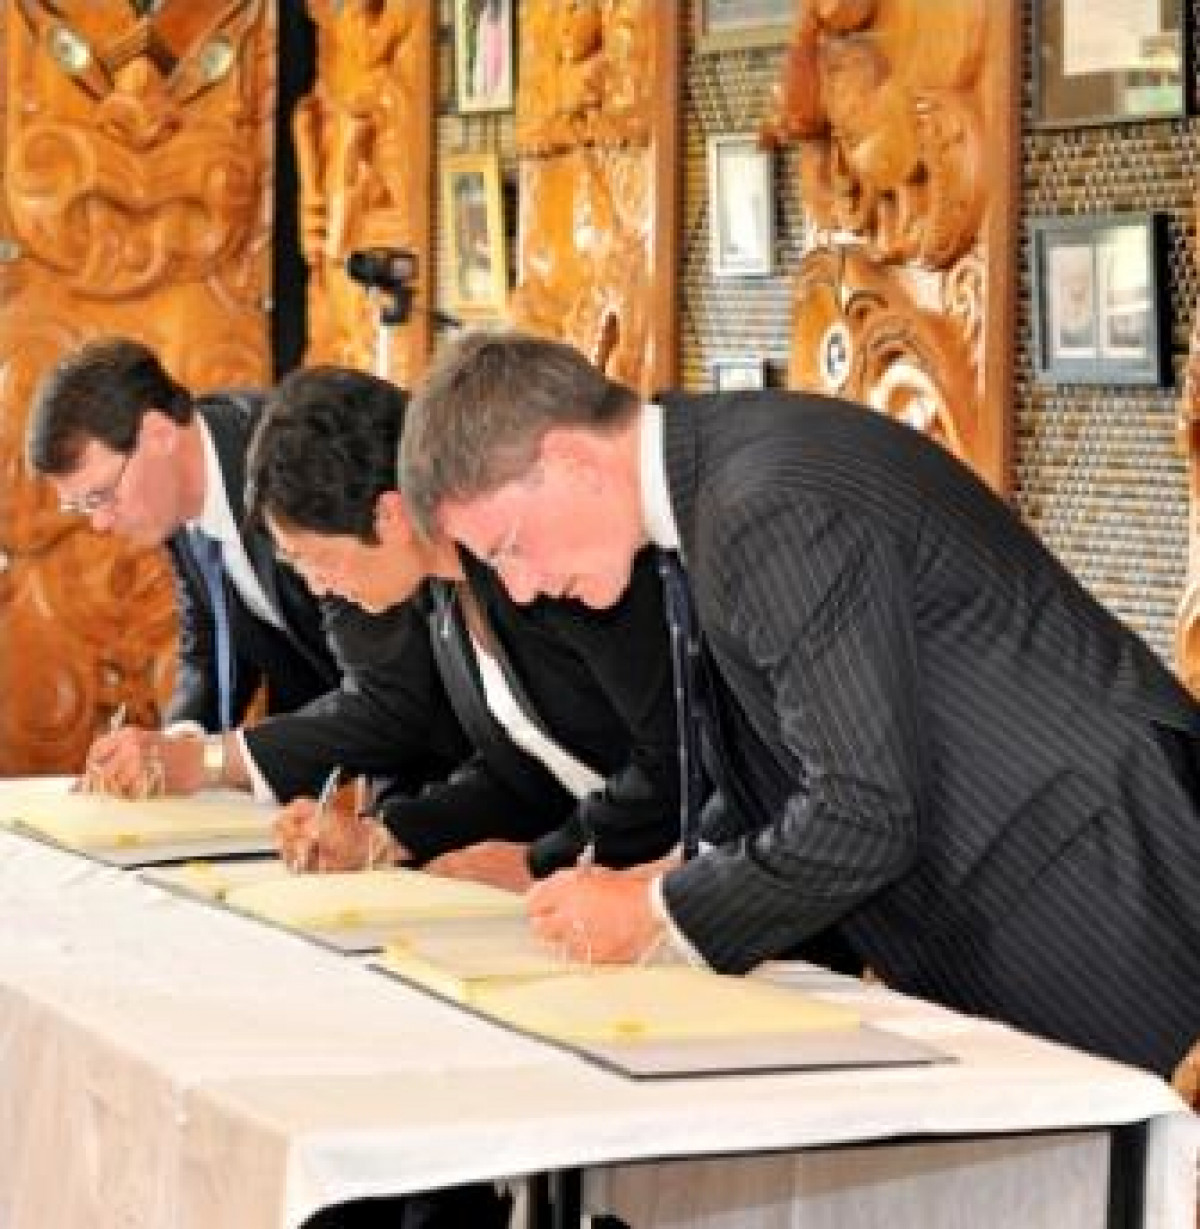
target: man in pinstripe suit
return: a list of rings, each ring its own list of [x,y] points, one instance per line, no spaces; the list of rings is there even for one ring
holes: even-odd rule
[[[662,933],[719,971],[744,971],[832,924],[891,986],[1168,1074],[1200,1029],[1200,831],[1196,705],[1143,642],[1101,607],[968,469],[913,430],[848,403],[783,391],[664,397],[652,406],[604,378],[570,347],[518,333],[460,336],[437,362],[410,407],[402,448],[403,482],[414,516],[445,529],[498,569],[518,601],[544,593],[606,607],[622,592],[634,553],[648,541],[683,552],[709,661],[728,795],[721,841],[690,861],[625,872],[564,871],[530,893],[530,912],[540,933],[609,960],[632,960]]]

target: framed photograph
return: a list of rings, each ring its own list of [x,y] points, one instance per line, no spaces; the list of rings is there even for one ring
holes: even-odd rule
[[[514,39],[513,0],[454,0],[454,60],[457,108],[461,114],[510,110],[514,100]]]
[[[694,12],[696,50],[701,54],[757,46],[783,45],[788,41],[796,18],[797,0],[696,0]]]
[[[711,240],[711,262],[713,276],[722,278],[768,275],[773,272],[775,234],[773,164],[771,152],[758,147],[756,134],[710,136],[707,150]]]
[[[1176,117],[1187,114],[1190,75],[1189,0],[1034,0],[1034,123],[1042,127],[1052,127]]]
[[[1040,379],[1051,383],[1164,385],[1169,379],[1169,329],[1166,324],[1165,249],[1165,214],[1089,215],[1065,218],[1032,218],[1031,239],[1035,372]]]
[[[714,360],[712,365],[714,389],[718,391],[730,391],[750,389],[760,389],[766,387],[766,363],[764,359],[759,359],[740,357],[725,357]]]
[[[499,315],[505,307],[507,291],[506,258],[499,162],[494,153],[448,156],[442,171],[443,223],[447,242],[449,297],[455,311],[465,317],[491,317]]]

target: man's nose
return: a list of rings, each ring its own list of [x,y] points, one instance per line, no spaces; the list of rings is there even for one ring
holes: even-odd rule
[[[110,533],[114,527],[115,509],[112,504],[105,504],[93,510],[89,518],[92,529],[99,533]]]
[[[504,570],[502,578],[510,596],[517,604],[528,604],[536,598],[539,592],[537,578],[531,569],[522,564],[512,563]]]

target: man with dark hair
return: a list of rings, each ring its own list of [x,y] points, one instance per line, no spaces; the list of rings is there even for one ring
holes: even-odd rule
[[[378,813],[402,855],[442,871],[524,888],[532,875],[572,864],[588,844],[599,862],[618,867],[667,853],[678,836],[678,776],[671,674],[658,578],[649,560],[642,562],[626,600],[602,615],[569,603],[547,601],[522,609],[510,601],[494,574],[445,539],[428,541],[414,531],[395,479],[395,458],[407,399],[401,391],[370,376],[314,367],[285,378],[273,393],[250,453],[252,504],[270,528],[280,551],[319,593],[337,593],[383,618],[402,601],[418,608],[429,621],[428,659],[476,752],[448,780],[429,784],[418,796],[386,798]],[[319,852],[308,802],[296,802],[280,819],[285,855],[328,865],[361,865],[374,843],[369,820],[341,813],[322,827]],[[355,719],[409,732],[427,728],[429,703],[424,696],[376,688]],[[271,750],[274,758],[304,754],[291,722]]]
[[[348,599],[332,628],[345,675],[341,688],[295,714],[276,716],[242,730],[243,753],[281,799],[314,792],[310,783],[331,764],[402,772],[407,788],[388,792],[373,808],[374,818],[339,811],[324,821],[318,849],[310,797],[297,798],[277,823],[283,852],[291,865],[350,868],[381,859],[431,865],[436,870],[523,888],[533,876],[573,863],[589,842],[598,861],[615,866],[637,863],[668,851],[678,835],[678,783],[671,676],[658,577],[647,558],[625,602],[604,615],[549,600],[524,609],[513,605],[492,573],[445,540],[429,542],[413,531],[394,475],[406,396],[392,385],[360,372],[329,368],[293,372],[270,394],[247,457],[249,516],[270,526],[278,551],[325,601]],[[414,789],[412,765],[427,756],[445,763],[460,725],[474,745]],[[172,774],[170,751],[142,736],[125,740],[126,755],[162,754],[171,789],[195,786],[194,776]]]
[[[428,532],[447,532],[497,569],[518,601],[549,592],[604,609],[619,600],[647,542],[680,554],[702,648],[689,671],[726,808],[724,837],[714,848],[654,876],[564,871],[528,893],[533,925],[548,939],[614,962],[632,959],[659,933],[722,972],[742,972],[834,924],[863,961],[894,987],[1168,1074],[1190,1046],[1200,1021],[1200,940],[1197,706],[1146,645],[1094,600],[997,497],[954,457],[914,430],[865,408],[810,394],[764,391],[702,396],[666,395],[652,405],[607,379],[570,346],[518,333],[472,334],[451,341],[409,405],[400,476],[414,519]]]
[[[163,717],[175,733],[197,736],[181,740],[176,750],[205,766],[213,781],[222,775],[231,744],[220,732],[234,729],[261,683],[269,712],[291,711],[334,686],[339,673],[327,646],[316,601],[293,571],[280,564],[264,531],[242,528],[245,451],[262,402],[260,394],[224,391],[195,398],[167,373],[155,354],[142,343],[120,337],[90,341],[61,360],[42,380],[35,394],[27,435],[27,457],[33,471],[50,478],[66,511],[86,516],[96,531],[117,534],[143,546],[166,545],[175,579],[179,629],[175,685]],[[104,787],[108,755],[127,734],[99,740],[88,754],[93,781]]]

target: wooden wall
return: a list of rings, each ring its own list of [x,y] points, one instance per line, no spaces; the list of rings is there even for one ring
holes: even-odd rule
[[[380,242],[419,253],[418,304],[453,310],[439,175],[454,156],[495,153],[501,172],[516,315],[579,341],[644,388],[676,380],[689,390],[712,387],[714,362],[727,357],[765,357],[769,382],[783,384],[794,361],[796,281],[823,223],[806,195],[801,141],[783,141],[775,156],[775,271],[763,277],[712,279],[706,145],[712,135],[755,131],[779,111],[789,37],[724,43],[700,35],[698,1],[606,0],[567,6],[547,0],[518,0],[517,108],[460,114],[452,69],[454,0],[312,2],[320,77],[293,118],[301,197],[274,207],[295,209],[310,276],[308,358],[375,367],[375,307],[343,275],[346,254]],[[274,4],[167,3],[146,17],[77,0],[57,5],[31,0],[0,13],[5,173],[0,215],[0,451],[0,672],[11,700],[0,719],[0,771],[27,771],[75,763],[92,729],[121,700],[151,720],[169,660],[170,606],[160,562],[104,543],[58,515],[20,468],[25,403],[39,370],[83,336],[116,329],[147,338],[194,388],[266,379],[266,266],[271,240]],[[1047,132],[1029,126],[1033,0],[1019,5],[1021,164],[1011,272],[1017,307],[1002,371],[1013,383],[992,405],[1011,434],[1011,493],[1016,507],[1091,589],[1169,658],[1188,551],[1188,438],[1178,419],[1197,289],[1195,175],[1200,144],[1196,119]],[[1162,389],[1062,388],[1033,380],[1027,217],[1148,208],[1168,214],[1170,319],[1175,386]],[[608,197],[615,244],[588,254],[575,245],[550,283],[537,284],[535,247],[556,225],[537,214],[540,180],[571,182],[558,216],[580,205],[574,184],[587,176],[550,170],[555,160],[608,167],[587,208]],[[422,310],[390,337],[389,371],[404,383],[416,377],[437,336]],[[860,10],[929,12],[911,0],[870,6],[827,0],[806,10],[848,21]],[[601,77],[615,87],[570,112],[556,100]],[[56,25],[72,29],[105,69],[97,78]],[[204,174],[218,156],[226,173]]]
[[[121,702],[134,720],[153,724],[168,686],[172,660],[173,602],[163,558],[96,537],[81,519],[60,516],[48,486],[31,482],[21,462],[28,399],[42,371],[81,340],[102,333],[125,333],[155,346],[175,375],[194,389],[260,383],[267,377],[267,312],[275,10],[266,0],[194,0],[139,17],[133,6],[27,0],[0,9],[4,171],[0,199],[0,586],[3,705],[0,709],[0,772],[64,771],[78,766],[95,730]]]

